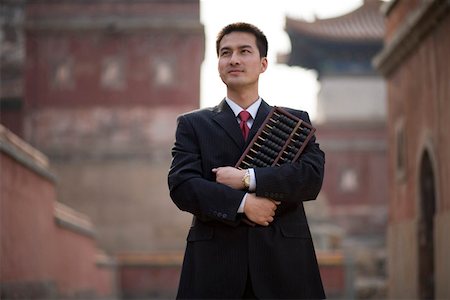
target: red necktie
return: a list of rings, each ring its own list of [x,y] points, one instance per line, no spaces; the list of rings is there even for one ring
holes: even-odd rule
[[[247,122],[251,117],[250,113],[244,110],[243,110],[238,115],[241,121],[240,123],[240,127],[245,140],[247,139],[250,129],[247,124]]]

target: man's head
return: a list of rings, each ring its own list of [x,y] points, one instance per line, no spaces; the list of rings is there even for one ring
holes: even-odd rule
[[[254,26],[246,23],[235,23],[227,26],[219,33],[217,40],[218,66],[219,75],[227,87],[227,96],[236,99],[241,96],[245,95],[253,100],[258,97],[258,88],[259,76],[266,70],[268,65],[267,54],[267,40],[263,33]],[[243,108],[246,103],[241,103]]]
[[[268,42],[266,37],[262,31],[253,25],[248,23],[239,22],[237,23],[233,23],[228,25],[221,30],[218,35],[216,41],[216,52],[219,57],[220,43],[224,36],[233,32],[242,32],[249,33],[255,36],[256,40],[256,44],[259,51],[260,58],[267,57],[268,47]]]

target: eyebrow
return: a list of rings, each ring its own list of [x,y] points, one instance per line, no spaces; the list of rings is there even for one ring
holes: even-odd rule
[[[254,47],[251,45],[249,45],[245,44],[247,45],[242,45],[237,47],[237,48],[243,50],[241,49],[252,48]],[[225,46],[221,48],[220,47],[219,52],[220,52],[224,50],[228,50],[232,48],[233,47]]]

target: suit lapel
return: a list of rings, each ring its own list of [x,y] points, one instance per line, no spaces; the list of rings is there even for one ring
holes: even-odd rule
[[[242,133],[239,127],[239,125],[233,112],[224,99],[216,107],[217,114],[213,115],[213,120],[217,122],[227,133],[240,150],[243,148],[245,143]]]
[[[217,122],[227,133],[233,141],[241,150],[251,141],[266,118],[270,111],[272,107],[265,102],[264,100],[262,101],[253,124],[250,130],[249,135],[246,141],[244,141],[239,125],[233,112],[224,99],[219,104],[215,109],[217,114],[213,115],[213,120]]]

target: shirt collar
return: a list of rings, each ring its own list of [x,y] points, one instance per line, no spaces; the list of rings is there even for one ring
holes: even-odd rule
[[[246,109],[245,110],[251,114],[253,120],[254,118],[255,120],[257,112],[262,101],[261,97],[259,97],[253,104]],[[226,96],[225,100],[232,110],[235,116],[237,117],[240,112],[245,109],[242,108],[232,100],[227,97]]]

